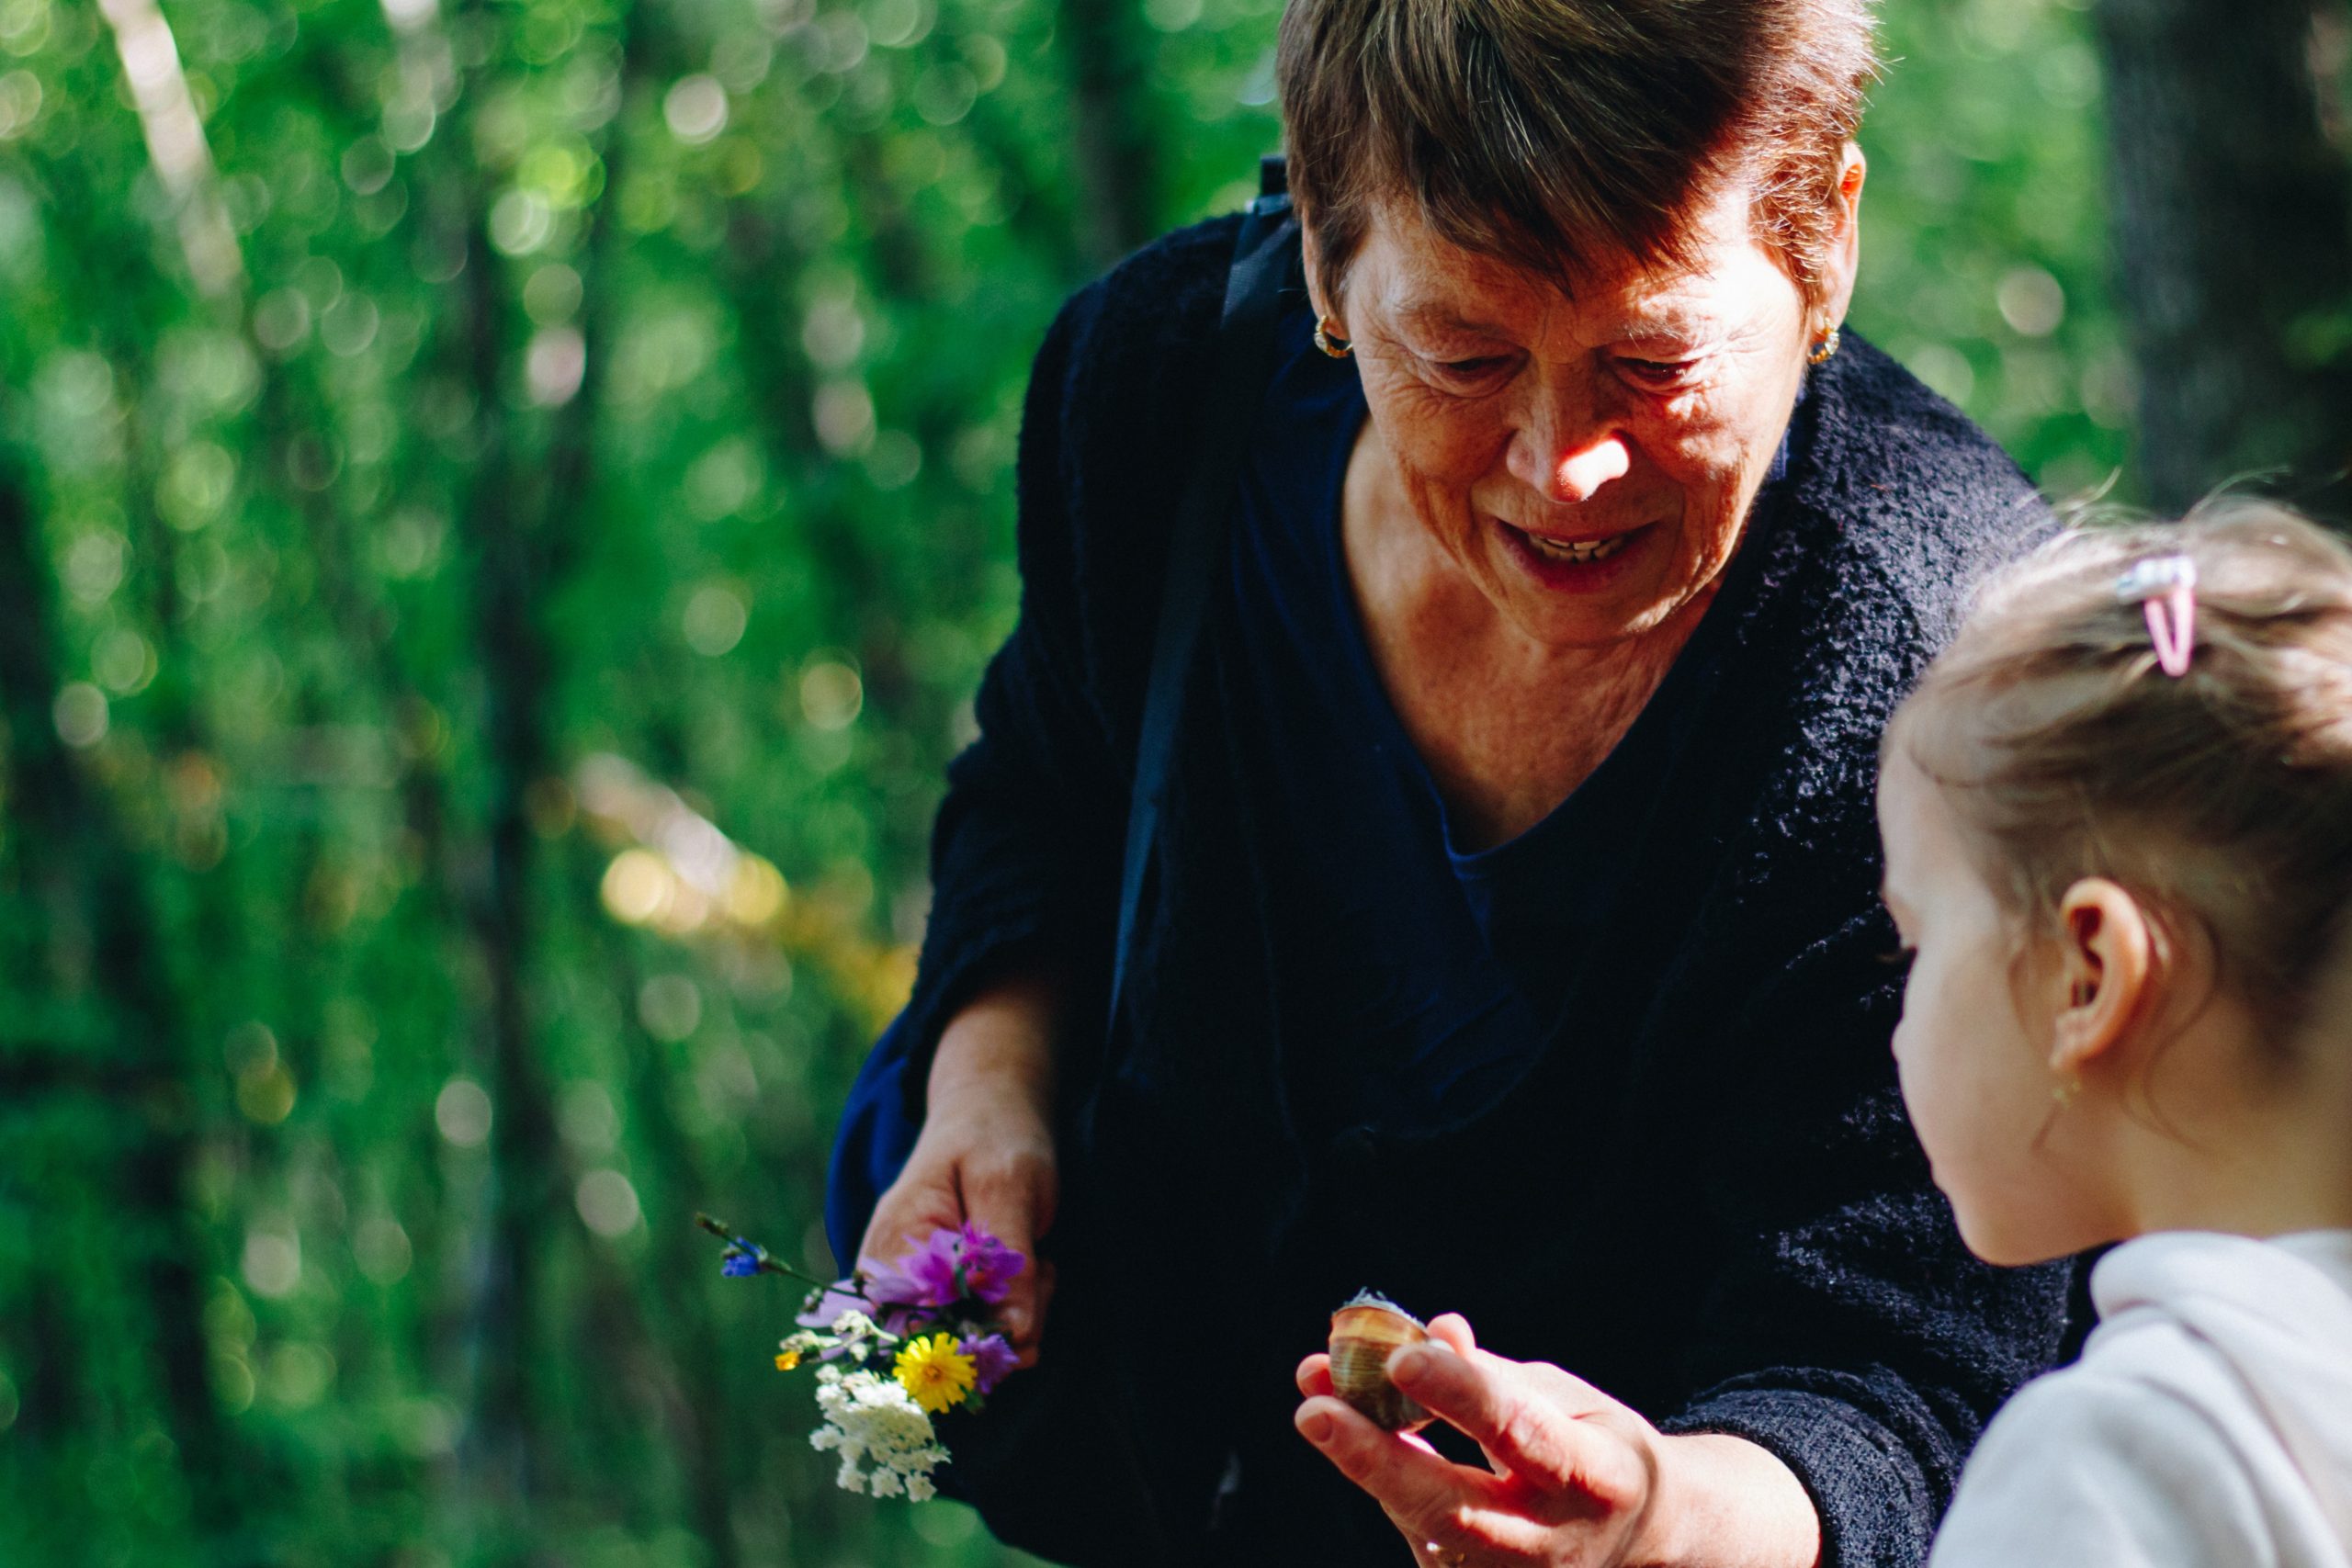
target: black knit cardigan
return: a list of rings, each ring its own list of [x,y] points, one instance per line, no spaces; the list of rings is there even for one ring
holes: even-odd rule
[[[1301,890],[1265,886],[1244,739],[1225,724],[1226,695],[1250,682],[1214,603],[1191,682],[1119,1026],[1102,1027],[1125,810],[1170,518],[1205,400],[1233,220],[1170,234],[1072,299],[1051,329],[1034,367],[1018,459],[1022,616],[978,694],[981,738],[954,763],[933,843],[935,897],[913,1000],[882,1049],[904,1053],[917,1116],[926,1054],[972,988],[1009,964],[1052,964],[1069,982],[1062,1064],[1063,1207],[1047,1246],[1060,1279],[1038,1370],[1015,1376],[979,1416],[948,1419],[953,1482],[1006,1540],[1085,1565],[1403,1563],[1405,1546],[1377,1509],[1294,1434],[1292,1371],[1345,1295],[1370,1284],[1424,1312],[1465,1311],[1490,1349],[1563,1365],[1673,1431],[1733,1432],[1780,1455],[1812,1494],[1835,1568],[1918,1563],[1983,1421],[2063,1343],[2066,1269],[1992,1269],[1964,1250],[1903,1113],[1887,1046],[1897,1010],[1871,802],[1879,732],[1949,626],[1968,579],[2049,525],[2030,484],[1986,436],[1857,337],[1814,377],[1773,515],[1735,560],[1724,669],[1644,828],[1642,874],[1581,968],[1566,1023],[1505,1100],[1461,1125],[1408,1139],[1359,1129],[1308,1147],[1291,1120],[1283,1058],[1317,1025],[1318,999],[1288,987],[1269,922],[1296,917]]]

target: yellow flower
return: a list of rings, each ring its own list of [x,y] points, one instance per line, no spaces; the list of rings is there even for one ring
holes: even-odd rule
[[[917,1337],[902,1347],[896,1359],[895,1371],[898,1382],[924,1411],[936,1415],[963,1402],[976,1383],[974,1359],[960,1352],[954,1336],[941,1332],[927,1338]]]
[[[800,1353],[796,1350],[786,1350],[778,1354],[775,1359],[776,1369],[780,1371],[789,1371],[795,1370],[800,1362]]]

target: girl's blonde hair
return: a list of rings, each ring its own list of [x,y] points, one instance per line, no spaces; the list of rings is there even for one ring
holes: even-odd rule
[[[2234,499],[2208,504],[2179,524],[2085,527],[2062,536],[1984,583],[1953,642],[1899,710],[1885,739],[1945,790],[1996,895],[2029,922],[2051,919],[2068,886],[2094,874],[2114,880],[2140,898],[2157,928],[2160,962],[2188,942],[2210,953],[2218,983],[2249,1002],[2283,1049],[2301,1027],[2352,886],[2352,548],[2309,521],[2277,504]],[[2119,581],[2138,561],[2186,555],[2196,571],[2195,641],[2188,669],[2177,678],[2162,671],[2143,605],[2119,596]]]

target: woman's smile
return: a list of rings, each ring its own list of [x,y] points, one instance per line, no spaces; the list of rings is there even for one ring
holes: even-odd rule
[[[1572,537],[1537,533],[1497,519],[1488,521],[1503,543],[1507,555],[1542,588],[1557,592],[1590,592],[1616,582],[1647,556],[1659,532],[1654,524],[1610,534]]]

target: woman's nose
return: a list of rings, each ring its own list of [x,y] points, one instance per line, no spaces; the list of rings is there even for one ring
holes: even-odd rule
[[[1572,443],[1556,440],[1522,440],[1510,466],[1517,476],[1550,502],[1575,505],[1589,500],[1608,483],[1628,473],[1631,457],[1624,439],[1612,433],[1589,436]]]
[[[1555,452],[1550,459],[1544,487],[1548,500],[1570,503],[1587,501],[1606,484],[1626,474],[1631,464],[1625,442],[1612,434],[1570,450]]]

